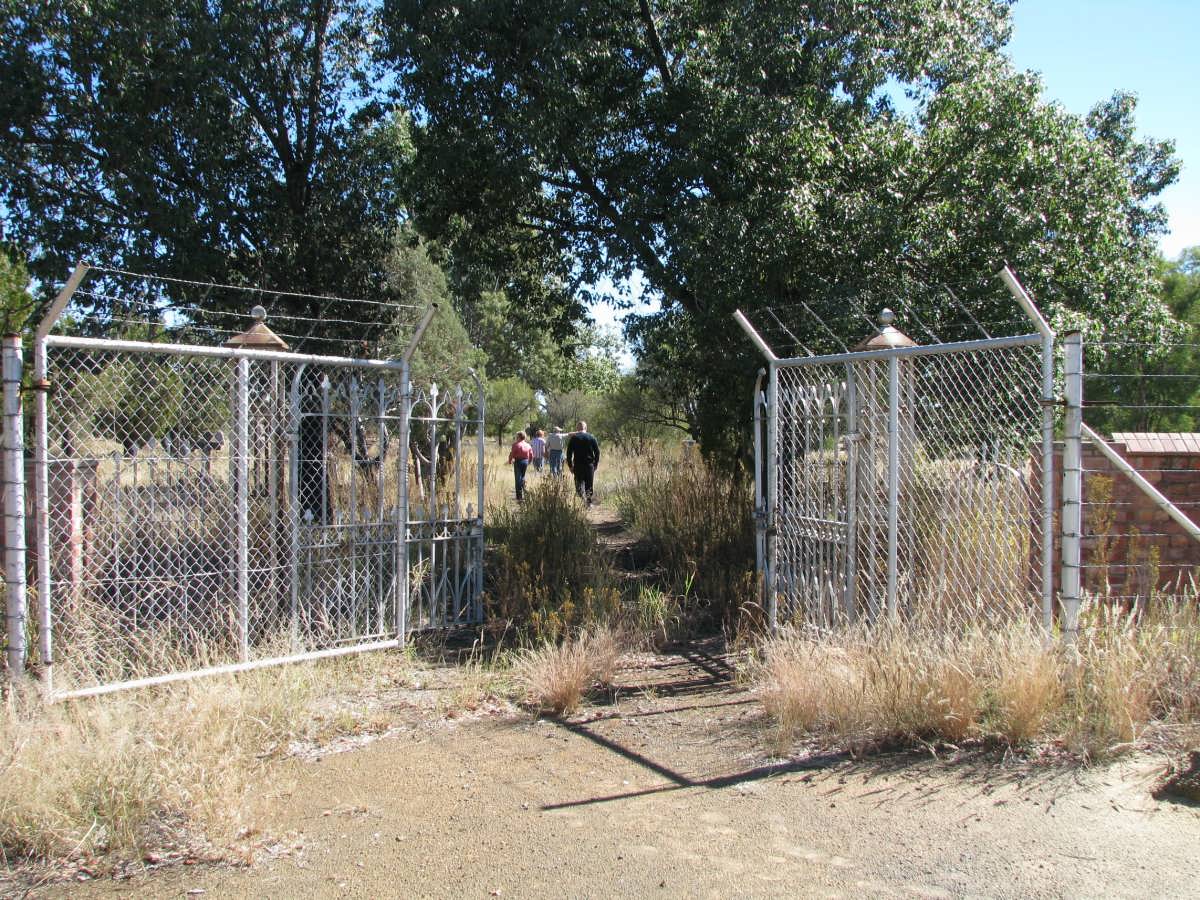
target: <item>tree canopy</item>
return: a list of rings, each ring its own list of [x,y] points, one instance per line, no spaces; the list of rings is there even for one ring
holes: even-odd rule
[[[411,118],[388,93],[390,74],[378,57],[378,5],[368,0],[187,0],[170,4],[120,0],[0,0],[0,23],[7,38],[0,48],[0,215],[4,236],[27,254],[31,272],[42,286],[60,283],[77,260],[192,281],[259,286],[315,295],[278,297],[272,314],[305,316],[329,336],[374,342],[381,332],[352,327],[367,311],[328,299],[329,295],[411,303],[428,285],[397,275],[398,261],[421,236],[412,226],[412,201],[422,193],[414,174]],[[476,210],[445,224],[435,242],[423,242],[425,277],[437,276],[471,338],[478,338],[500,296],[524,326],[509,343],[509,357],[554,357],[568,367],[577,354],[584,309],[572,291],[562,258],[495,234],[492,240],[461,240],[462,234],[489,234]],[[198,290],[166,300],[243,308],[245,297]],[[385,326],[395,313],[375,304],[373,326]],[[112,314],[111,300],[92,295],[99,317]],[[516,373],[512,360],[497,360],[493,371]],[[166,294],[183,294],[184,287],[167,282]]]
[[[29,249],[34,275],[57,283],[78,259],[170,276],[287,287],[304,292],[374,297],[386,287],[380,265],[404,212],[402,182],[411,154],[405,117],[384,106],[376,89],[369,6],[358,0],[157,3],[140,0],[49,0],[35,4],[7,1],[0,16],[6,37],[0,56],[0,180],[7,236]]]
[[[993,275],[1008,260],[1053,315],[1151,335],[1170,326],[1170,316],[1155,295],[1153,238],[1163,222],[1151,199],[1178,172],[1170,144],[1134,140],[1131,97],[1117,96],[1085,121],[1043,101],[1037,77],[1015,71],[1001,49],[1008,36],[1008,3],[1001,0],[711,3],[700,0],[648,0],[570,4],[531,0],[517,6],[492,0],[463,5],[441,0],[385,0],[388,52],[399,68],[406,99],[423,113],[417,142],[422,221],[433,231],[481,206],[489,233],[558,250],[585,284],[642,271],[663,309],[633,327],[647,374],[691,381],[700,434],[708,448],[731,447],[748,412],[747,383],[760,362],[728,318],[734,308],[790,310],[795,335],[805,343],[822,337],[820,328],[797,312],[801,303],[818,308],[835,330],[865,329],[856,309],[909,304],[935,332],[961,324],[962,314],[941,292],[946,287],[983,322],[999,326],[1015,316]]]
[[[653,387],[710,451],[734,454],[747,432],[749,384],[761,361],[729,318],[736,307],[778,327],[777,350],[828,349],[861,337],[879,307],[897,308],[901,326],[953,338],[973,320],[1002,331],[1016,315],[993,274],[1007,260],[1058,324],[1133,335],[1151,344],[1179,327],[1159,293],[1154,241],[1165,225],[1156,197],[1179,173],[1171,143],[1136,138],[1134,97],[1119,93],[1082,118],[1044,101],[1038,77],[1015,70],[1006,55],[1009,0],[635,0],[586,3],[423,0],[188,0],[166,5],[140,0],[0,0],[0,222],[38,285],[56,284],[79,258],[154,274],[385,301],[407,292],[448,297],[457,317],[443,337],[483,348],[490,376],[514,376],[545,393],[616,384],[612,354],[592,352],[585,305],[600,284],[625,284],[639,272],[662,309],[631,324],[641,387]],[[296,296],[289,311],[352,334],[355,316],[327,298]],[[433,369],[464,360],[444,353]]]

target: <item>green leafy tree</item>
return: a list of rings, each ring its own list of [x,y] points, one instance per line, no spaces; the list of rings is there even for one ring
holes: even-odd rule
[[[1087,423],[1102,431],[1200,431],[1200,252],[1200,246],[1186,249],[1175,262],[1160,261],[1161,296],[1181,325],[1178,340],[1161,346],[1132,340],[1095,344],[1085,343],[1087,380],[1085,386]]]
[[[506,435],[514,424],[522,421],[523,417],[536,407],[534,390],[526,383],[517,378],[503,378],[489,381],[486,387],[487,405],[485,415],[487,425],[494,429],[499,444],[503,445]]]
[[[623,376],[614,389],[604,395],[596,414],[595,430],[616,446],[631,452],[644,453],[652,443],[666,440],[673,433],[677,438],[687,427],[687,421],[672,403],[633,374]]]
[[[546,394],[546,416],[551,426],[560,426],[567,432],[575,431],[577,422],[583,420],[592,423],[601,403],[601,398],[598,394],[582,390],[565,390]]]
[[[436,382],[471,386],[473,371],[483,377],[486,353],[473,345],[457,313],[451,297],[445,272],[430,256],[426,245],[416,236],[405,231],[398,239],[385,264],[389,285],[401,303],[424,309],[436,303],[438,310],[414,351],[412,362],[413,382]],[[393,358],[403,355],[412,337],[413,312],[409,311],[400,317],[398,324],[383,341],[382,353]]]
[[[0,325],[3,334],[18,333],[24,328],[33,307],[33,299],[30,293],[30,278],[23,260],[12,248],[0,246],[0,315],[4,319]]]
[[[677,385],[708,451],[732,453],[747,440],[749,383],[761,362],[729,318],[736,306],[769,323],[768,306],[790,327],[775,334],[781,351],[830,342],[801,304],[817,310],[831,330],[851,341],[866,330],[860,312],[899,305],[903,325],[919,319],[934,335],[953,335],[969,323],[959,305],[996,330],[1015,317],[993,274],[1008,260],[1054,318],[1158,341],[1175,326],[1156,294],[1153,236],[1162,224],[1149,199],[1176,176],[1170,145],[1132,140],[1132,100],[1120,95],[1086,121],[1042,100],[1039,78],[1015,71],[1001,49],[1008,36],[1008,3],[1003,0],[868,0],[859,3],[759,2],[736,5],[677,0],[567,4],[533,0],[517,5],[488,0],[463,6],[444,0],[386,0],[389,49],[409,101],[425,113],[417,141],[422,184],[417,215],[432,231],[480,208],[486,236],[559,252],[581,285],[643,272],[663,311],[635,325],[632,335],[656,378]],[[891,98],[904,92],[911,112],[899,112]]]
[[[286,287],[296,291],[376,298],[389,296],[382,266],[404,212],[404,182],[412,152],[407,119],[384,103],[371,49],[375,29],[371,4],[357,0],[268,0],[264,2],[193,0],[166,4],[144,0],[9,0],[0,7],[0,182],[0,208],[7,237],[32,250],[30,269],[43,284],[57,284],[78,260],[191,279]],[[291,299],[291,311],[324,321],[326,333],[337,330],[336,320],[353,318],[335,302]]]

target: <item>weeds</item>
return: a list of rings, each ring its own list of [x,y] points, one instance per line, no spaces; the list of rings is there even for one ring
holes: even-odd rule
[[[609,687],[613,683],[620,654],[620,643],[611,628],[591,628],[558,644],[549,644],[521,651],[513,668],[526,703],[539,711],[562,715],[574,712],[590,690]]]
[[[257,804],[270,792],[269,761],[284,754],[293,741],[353,733],[382,723],[365,721],[359,710],[328,706],[328,683],[346,691],[394,675],[396,655],[376,654],[371,658],[338,659],[308,666],[289,666],[174,684],[155,689],[46,706],[33,693],[11,691],[0,708],[0,847],[7,861],[107,855],[122,858],[196,835],[221,847],[250,825]]]
[[[1132,747],[1167,728],[1195,727],[1200,693],[1200,666],[1197,662],[1199,614],[1194,602],[1161,600],[1142,617],[1098,606],[1088,612],[1075,647],[1051,640],[1026,617],[997,618],[967,629],[930,628],[915,624],[846,627],[829,632],[794,629],[766,642],[753,674],[766,709],[778,725],[778,742],[786,746],[799,736],[859,752],[880,746],[995,739],[1014,746],[1038,741],[1058,743],[1085,759],[1099,759]]]
[[[516,507],[500,507],[492,510],[485,608],[494,630],[513,628],[519,637],[533,642],[556,641],[591,623],[612,621],[619,610],[619,595],[611,581],[609,564],[584,513],[564,479],[545,479],[529,488],[524,503]]]
[[[742,604],[754,598],[754,544],[752,494],[745,477],[725,475],[700,461],[636,468],[618,489],[617,502],[622,518],[641,533],[652,548],[656,561],[666,569],[668,590],[687,599],[680,615],[696,628],[736,624]]]

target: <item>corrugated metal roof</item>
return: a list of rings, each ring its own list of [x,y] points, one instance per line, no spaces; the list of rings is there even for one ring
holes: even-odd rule
[[[1113,443],[1125,445],[1127,452],[1146,454],[1200,454],[1200,433],[1154,433],[1132,432],[1115,432],[1112,436]]]

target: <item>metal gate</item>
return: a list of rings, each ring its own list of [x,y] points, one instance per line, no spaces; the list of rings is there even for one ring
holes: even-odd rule
[[[54,660],[54,696],[78,696],[213,672],[395,646],[412,630],[480,621],[482,580],[483,396],[478,380],[467,389],[412,388],[407,363],[255,350],[40,335],[35,345],[36,429],[35,466],[40,658],[47,675]]]
[[[822,627],[848,621],[927,616],[958,619],[1017,602],[1035,609],[1040,598],[1044,618],[1049,619],[1052,507],[1049,459],[1052,452],[1053,417],[1043,399],[1052,389],[1052,333],[922,346],[884,346],[825,356],[778,359],[742,316],[738,318],[768,356],[769,365],[756,389],[756,488],[759,564],[770,622],[801,621]]]

